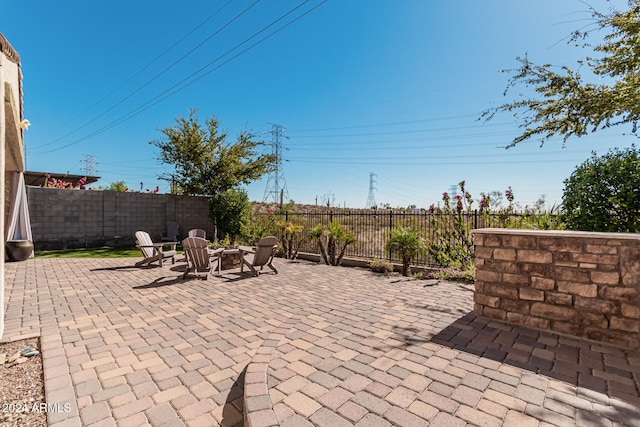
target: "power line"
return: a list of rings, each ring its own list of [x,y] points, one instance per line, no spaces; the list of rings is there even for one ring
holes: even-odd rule
[[[445,120],[449,120],[465,118],[472,117],[477,117],[477,115],[471,114],[467,114],[465,115],[461,115],[437,118],[419,119],[415,120],[394,122],[380,123],[371,124],[363,125],[352,125],[348,126],[327,128],[305,129],[295,129],[290,132],[309,132],[324,131],[341,130],[354,129],[375,127],[379,127],[401,125],[408,124],[429,122]]]
[[[326,3],[329,0],[323,0],[318,4],[270,33],[228,59],[214,68],[197,77],[194,76],[203,71],[269,28],[292,13],[311,0],[306,0],[297,6],[237,45],[206,65],[158,95],[117,119],[88,135],[66,145],[50,150],[38,153],[45,154],[61,150],[77,144],[102,133],[130,119],[196,82],[230,62],[253,48],[276,34]]]
[[[233,1],[230,0],[177,41],[148,63],[130,77],[82,112],[76,116],[81,116],[85,114],[101,103],[138,76],[197,30],[214,17]],[[145,83],[129,95],[96,117],[70,132],[45,144],[41,144],[40,146],[54,143],[75,133],[85,127],[116,107],[156,79],[161,75],[180,62],[212,38],[240,15],[238,15],[195,47],[160,73]],[[72,120],[58,129],[62,129],[74,121]],[[246,10],[240,13],[244,14]]]

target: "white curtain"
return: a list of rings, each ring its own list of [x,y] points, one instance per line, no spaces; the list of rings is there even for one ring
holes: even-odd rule
[[[32,236],[26,191],[23,172],[16,172],[14,176],[13,188],[10,211],[6,231],[6,240],[24,240],[33,241]],[[29,257],[34,256],[33,251]]]

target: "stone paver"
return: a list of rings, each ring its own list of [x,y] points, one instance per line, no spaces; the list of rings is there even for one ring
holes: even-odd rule
[[[376,275],[366,271],[276,260],[280,274],[252,277],[231,271],[207,280],[180,280],[183,264],[166,265],[162,268],[132,268],[133,259],[39,259],[5,264],[6,298],[5,340],[40,335],[48,403],[58,403],[61,411],[47,413],[49,425],[199,425],[299,426],[486,425],[640,425],[640,354],[473,316],[473,286],[446,282],[427,287],[420,281]]]

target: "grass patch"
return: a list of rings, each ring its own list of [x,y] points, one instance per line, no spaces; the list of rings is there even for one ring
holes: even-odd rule
[[[135,247],[114,247],[102,246],[104,247],[92,248],[64,249],[65,250],[47,250],[35,251],[35,257],[38,258],[125,258],[142,257],[140,250]]]

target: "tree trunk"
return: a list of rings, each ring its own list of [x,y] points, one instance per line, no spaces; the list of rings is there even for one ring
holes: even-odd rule
[[[342,248],[338,257],[337,261],[335,265],[340,265],[340,264],[345,253],[347,248],[348,244],[345,243]]]
[[[410,260],[406,259],[403,259],[403,263],[402,272],[403,276],[407,276],[409,275],[410,267]]]
[[[318,246],[322,257],[326,264],[327,265],[329,265],[329,261],[327,253],[327,250],[326,250],[324,245],[320,238],[318,238]]]

